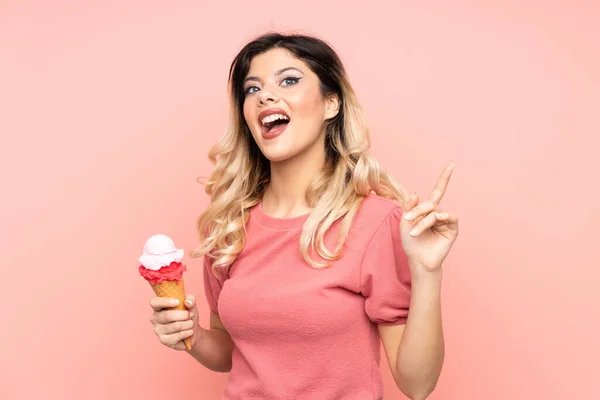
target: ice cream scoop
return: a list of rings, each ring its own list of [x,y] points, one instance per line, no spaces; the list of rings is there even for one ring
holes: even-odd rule
[[[165,266],[169,265],[173,262],[180,262],[184,255],[183,249],[177,249],[172,239],[168,236],[164,234],[157,234],[148,238],[143,248],[143,252],[139,259],[140,263],[147,269],[156,271]]]

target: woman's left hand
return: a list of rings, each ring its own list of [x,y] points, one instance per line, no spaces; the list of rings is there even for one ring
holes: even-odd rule
[[[458,217],[453,213],[439,210],[439,204],[445,192],[455,165],[451,163],[446,166],[428,200],[420,203],[417,195],[413,194],[405,206],[402,220],[400,224],[400,230],[403,247],[408,257],[411,267],[421,269],[426,272],[435,272],[441,269],[442,264],[458,235]]]

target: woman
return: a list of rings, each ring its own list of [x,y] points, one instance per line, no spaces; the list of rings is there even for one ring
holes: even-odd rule
[[[421,203],[415,194],[409,197],[368,153],[369,138],[360,107],[338,56],[330,46],[317,38],[300,35],[266,34],[247,44],[232,62],[230,73],[231,118],[228,130],[209,155],[217,166],[205,189],[212,201],[197,222],[201,246],[191,255],[204,258],[205,293],[211,312],[209,329],[200,328],[194,295],[185,300],[189,312],[169,310],[170,299],[152,298],[154,330],[162,343],[177,350],[185,350],[183,339],[190,337],[194,348],[188,352],[208,369],[230,373],[224,399],[382,399],[383,387],[379,372],[380,338],[398,388],[412,399],[425,399],[436,385],[443,363],[444,351],[440,306],[441,265],[457,236],[457,216],[437,209],[453,169],[452,163],[444,170],[429,200]]]

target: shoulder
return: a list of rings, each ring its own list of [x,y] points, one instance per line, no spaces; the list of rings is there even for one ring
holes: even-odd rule
[[[363,200],[355,216],[353,223],[353,230],[357,230],[363,234],[373,234],[381,228],[388,221],[399,222],[403,211],[401,204],[394,200],[390,199],[371,193]]]
[[[374,223],[381,222],[391,215],[396,213],[401,214],[402,212],[402,208],[401,204],[394,200],[383,197],[374,193],[370,193],[363,201],[357,213],[357,217],[369,219]]]

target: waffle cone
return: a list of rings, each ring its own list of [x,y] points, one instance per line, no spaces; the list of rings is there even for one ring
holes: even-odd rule
[[[179,305],[169,308],[171,310],[187,310],[184,304],[185,297],[186,297],[183,278],[182,276],[179,281],[164,281],[158,284],[154,284],[150,283],[150,285],[154,291],[157,296],[162,297],[174,298],[179,300]],[[184,341],[187,350],[191,350],[191,342],[190,338],[186,338]]]

